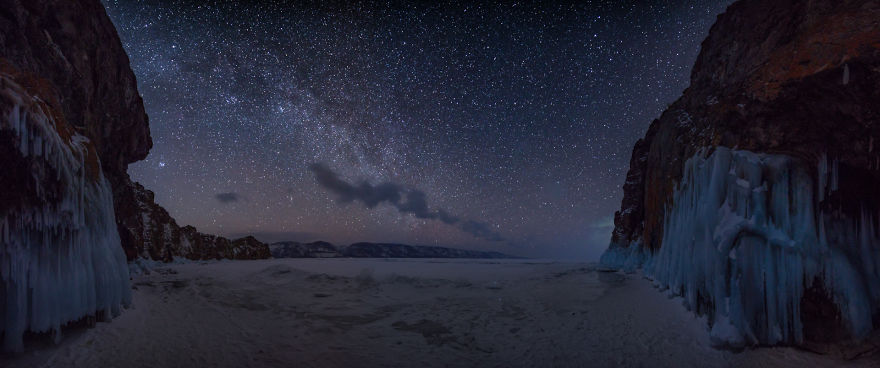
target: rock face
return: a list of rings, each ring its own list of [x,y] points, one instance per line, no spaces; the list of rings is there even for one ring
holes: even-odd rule
[[[880,151],[875,146],[880,135],[880,3],[873,1],[742,0],[731,5],[712,27],[692,71],[690,87],[650,127],[646,135],[634,148],[620,212],[616,212],[611,244],[601,260],[612,267],[644,267],[659,285],[687,298],[690,308],[709,317],[719,337],[726,323],[743,344],[824,341],[864,336],[880,318],[880,242],[876,236],[880,217]],[[754,239],[794,257],[764,255],[758,287],[769,291],[770,273],[802,278],[773,290],[791,294],[789,299],[778,302],[779,308],[790,308],[776,325],[755,315],[778,307],[764,295],[746,295],[731,308],[732,289],[744,282],[745,252],[760,245],[742,246]],[[722,258],[717,269],[695,272],[692,266],[707,264],[694,251],[715,248],[705,256]],[[711,217],[719,222],[696,225],[709,234],[680,238],[683,224],[704,221]],[[700,202],[715,199],[708,193],[723,193],[710,217],[698,204],[676,202],[676,198]],[[699,178],[723,166],[731,180],[721,177],[709,182]],[[781,225],[799,211],[813,213],[787,228]],[[738,197],[737,187],[765,196]],[[730,253],[719,255],[721,243],[729,241]],[[742,226],[726,238],[727,226]],[[732,312],[746,303],[759,306]],[[789,188],[788,192],[765,192],[773,188]],[[723,291],[704,285],[716,281]],[[802,208],[795,198],[810,199]],[[771,214],[758,214],[756,208],[766,208]]]
[[[17,352],[23,349],[22,337],[25,331],[44,332],[52,331],[60,337],[60,327],[88,315],[106,316],[117,315],[121,307],[131,303],[128,273],[114,218],[111,188],[101,169],[96,150],[90,140],[68,124],[57,102],[57,96],[43,88],[46,82],[5,62],[0,70],[0,153],[2,157],[0,184],[5,192],[0,203],[0,334],[3,338],[3,350]]]
[[[180,227],[164,208],[155,203],[153,193],[138,183],[131,182],[127,175],[123,179],[122,185],[115,187],[114,200],[122,245],[129,261],[138,257],[169,262],[175,257],[179,257],[194,260],[227,259],[262,259],[271,257],[268,245],[250,237],[233,240],[222,237],[201,233],[191,226]]]
[[[3,0],[0,9],[0,62],[8,73],[30,76],[29,87],[38,92],[38,97],[54,108],[59,120],[63,119],[70,130],[87,138],[94,149],[104,175],[111,184],[118,229],[129,260],[137,256],[159,260],[170,260],[173,256],[197,259],[240,258],[244,257],[267,258],[269,253],[266,244],[231,240],[199,233],[191,229],[183,237],[178,225],[153,199],[152,193],[130,180],[127,171],[128,164],[144,159],[152,146],[147,117],[136,84],[136,80],[115,29],[99,1],[89,0],[68,1],[48,0],[31,1]],[[18,197],[15,189],[3,194],[13,198]],[[19,175],[4,176],[14,183]],[[191,248],[196,242],[204,248]]]
[[[131,300],[126,256],[120,245],[125,244],[130,257],[141,256],[164,260],[177,255],[195,259],[218,258],[252,259],[270,257],[267,246],[250,237],[233,241],[198,233],[192,228],[180,229],[144,188],[131,182],[126,171],[128,164],[145,158],[152,145],[147,118],[129,62],[114,27],[99,0],[0,0],[0,189],[0,330],[4,350],[21,351],[24,331],[50,332],[60,339],[60,327],[82,318],[112,316]],[[153,221],[137,221],[153,217]]]
[[[53,332],[59,338],[61,326],[87,316],[109,316],[118,314],[131,300],[128,274],[115,220],[110,176],[116,173],[124,173],[127,163],[144,158],[151,145],[145,114],[128,61],[112,25],[98,1],[26,1],[0,0],[0,156],[0,187],[4,188],[0,200],[0,328],[4,350],[21,351],[24,331]]]
[[[41,81],[40,92],[46,100],[57,102],[58,112],[71,127],[89,139],[95,147],[105,171],[116,174],[124,173],[129,163],[144,159],[152,146],[147,119],[133,73],[114,26],[106,15],[103,6],[97,1],[4,0],[0,12],[0,28],[3,32],[0,38],[0,57],[9,65]]]
[[[491,258],[499,259],[506,258],[517,258],[497,252],[489,252],[469,250],[432,246],[416,246],[403,244],[358,242],[347,246],[336,247],[331,243],[320,241],[310,243],[286,242],[274,243],[270,245],[272,256],[276,258],[331,258],[340,257],[363,258]]]

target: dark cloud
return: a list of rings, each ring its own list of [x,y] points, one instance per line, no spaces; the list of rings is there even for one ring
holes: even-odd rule
[[[357,200],[362,201],[368,208],[372,208],[383,202],[388,202],[397,205],[401,198],[401,188],[394,184],[390,183],[385,183],[374,186],[367,182],[363,182],[359,185],[355,186],[339,178],[338,175],[323,164],[312,164],[309,169],[314,173],[319,184],[323,187],[339,195],[339,200],[344,203],[348,203]]]
[[[502,241],[503,239],[500,234],[493,230],[491,225],[473,220],[464,220],[441,209],[429,209],[425,192],[413,189],[405,189],[400,185],[387,182],[376,185],[364,181],[356,186],[340,178],[337,174],[324,164],[314,163],[308,168],[313,172],[319,185],[339,196],[339,202],[346,203],[360,201],[368,208],[373,208],[379,204],[386,202],[394,206],[402,213],[412,214],[415,218],[438,220],[450,225],[457,225],[459,229],[477,238],[493,241]]]
[[[219,193],[214,196],[216,200],[220,201],[222,203],[230,203],[239,201],[242,198],[240,194],[233,192],[227,192],[225,193]]]
[[[441,209],[437,209],[437,218],[447,224],[453,224],[459,221],[459,218],[455,216],[449,214],[445,211]]]
[[[501,241],[503,240],[498,233],[491,229],[491,226],[485,223],[475,221],[471,220],[466,220],[461,223],[460,228],[464,231],[471,234],[476,237],[493,241]]]
[[[429,210],[426,201],[426,196],[423,192],[416,190],[410,190],[407,194],[407,201],[404,203],[398,204],[397,207],[401,212],[413,214],[415,217],[425,219],[434,219],[438,217],[438,214]]]

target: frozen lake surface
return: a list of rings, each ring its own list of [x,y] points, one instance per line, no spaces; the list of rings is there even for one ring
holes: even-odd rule
[[[232,261],[163,265],[133,279],[134,306],[109,323],[99,323],[95,328],[68,331],[60,346],[42,346],[32,343],[24,356],[0,362],[9,367],[291,367],[568,367],[603,366],[664,367],[748,366],[752,367],[877,366],[876,356],[850,362],[791,348],[762,348],[735,352],[711,348],[704,321],[684,310],[679,299],[671,299],[636,274],[598,272],[594,264],[528,260],[368,259],[274,259],[257,261]]]

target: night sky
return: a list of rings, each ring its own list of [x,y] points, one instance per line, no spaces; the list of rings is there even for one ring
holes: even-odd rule
[[[252,234],[265,241],[397,242],[499,251],[522,256],[557,258],[596,258],[608,244],[614,210],[619,208],[631,147],[663,109],[687,87],[690,70],[708,29],[729,1],[670,1],[650,6],[648,2],[600,1],[558,5],[513,4],[485,6],[448,5],[358,5],[324,2],[308,5],[279,2],[252,4],[104,0],[129,55],[150,121],[154,146],[147,160],[130,165],[131,177],[156,193],[156,199],[181,225],[190,224],[205,232],[229,236]]]

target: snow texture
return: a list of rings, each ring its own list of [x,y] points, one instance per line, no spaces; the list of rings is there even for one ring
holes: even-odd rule
[[[880,255],[877,214],[864,210],[859,218],[848,218],[838,213],[825,214],[817,204],[837,189],[838,162],[823,156],[816,171],[817,180],[813,180],[806,164],[789,156],[761,154],[718,147],[710,154],[704,149],[686,162],[682,179],[666,212],[661,250],[653,254],[641,250],[637,243],[622,247],[612,245],[600,261],[606,265],[617,268],[634,269],[641,265],[646,276],[652,278],[657,286],[683,298],[685,306],[699,314],[708,315],[712,340],[717,344],[735,346],[803,342],[803,323],[801,315],[801,300],[805,291],[817,279],[839,309],[845,328],[856,338],[866,336],[872,328],[872,312],[880,303]]]
[[[3,350],[16,352],[23,349],[22,335],[27,331],[54,333],[57,342],[62,326],[90,315],[113,316],[120,314],[120,307],[130,304],[131,295],[128,269],[117,231],[113,208],[111,188],[102,173],[94,151],[85,137],[76,133],[61,135],[57,128],[67,123],[54,121],[47,105],[26,93],[12,81],[0,75],[5,89],[0,89],[0,104],[8,107],[0,117],[0,129],[13,133],[20,155],[30,161],[33,177],[19,178],[36,188],[39,204],[6,209],[0,213],[0,323],[0,332],[3,336]]]
[[[684,311],[679,301],[657,292],[641,276],[598,271],[595,264],[530,259],[524,260],[287,258],[283,259],[196,262],[181,264],[155,263],[156,268],[149,274],[133,276],[135,307],[110,323],[101,323],[54,346],[37,347],[17,359],[0,360],[3,368],[62,367],[124,367],[128,368],[187,367],[575,367],[878,367],[876,358],[864,355],[852,360],[786,347],[735,351],[714,348],[704,332],[705,319]]]

